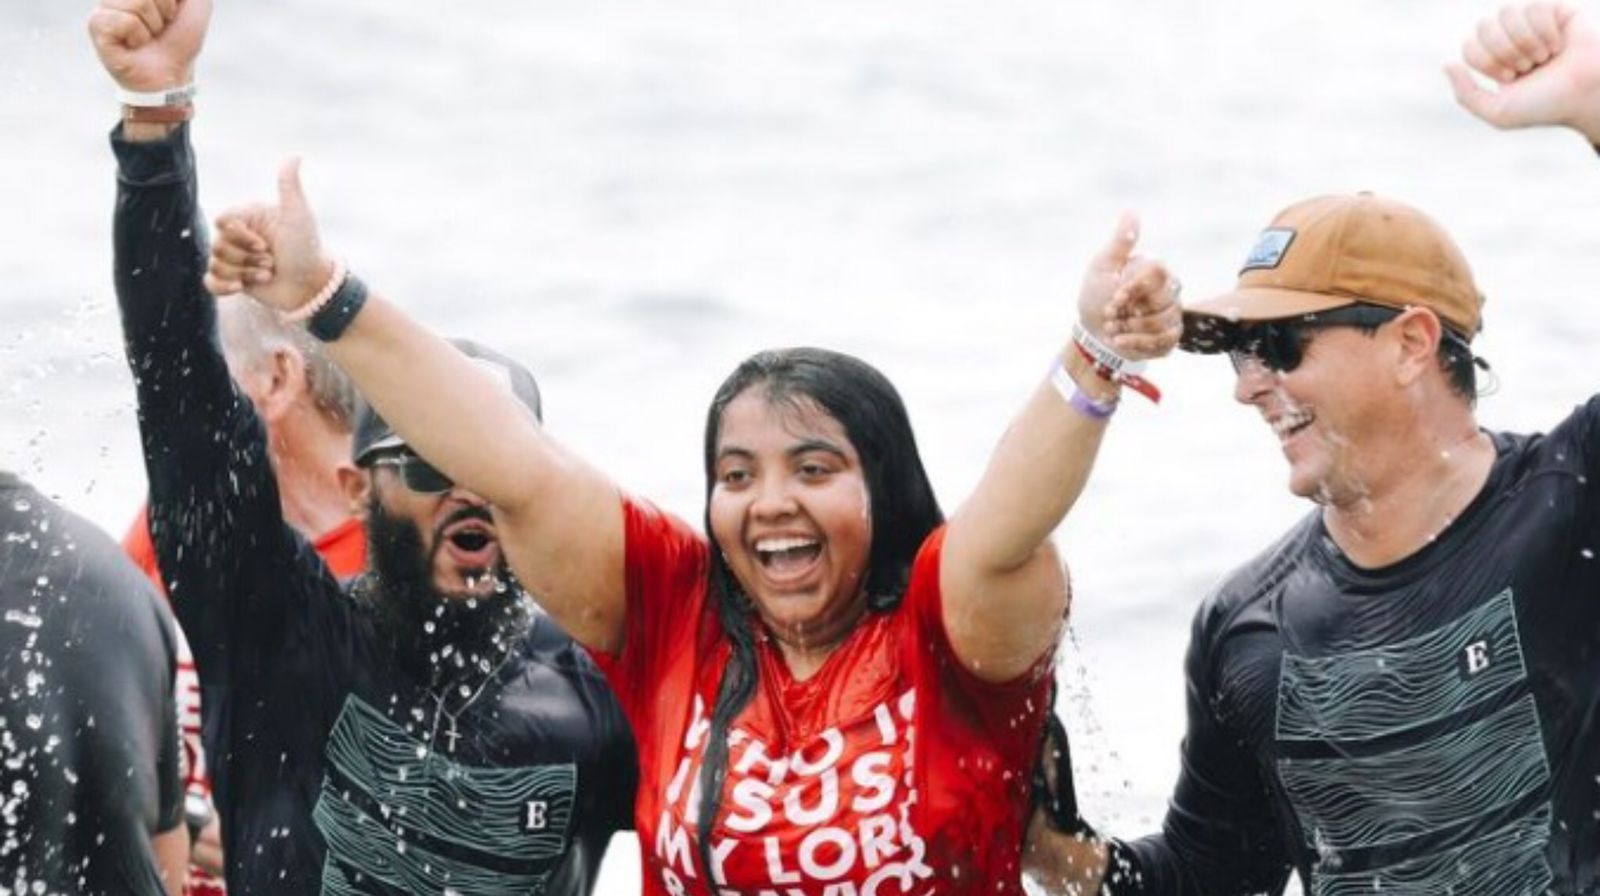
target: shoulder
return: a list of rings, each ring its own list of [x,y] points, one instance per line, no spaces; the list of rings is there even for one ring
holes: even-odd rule
[[[544,612],[534,606],[528,629],[518,646],[523,668],[521,678],[542,696],[541,703],[548,712],[556,705],[552,700],[558,692],[563,694],[570,711],[580,711],[597,727],[593,733],[606,740],[622,739],[631,750],[632,736],[620,706],[602,671],[589,652],[574,640]]]
[[[40,610],[55,608],[71,615],[73,631],[96,637],[95,652],[140,651],[163,657],[170,665],[176,653],[171,612],[143,573],[131,562],[111,537],[84,518],[54,502],[33,489],[25,486],[6,492],[6,516],[0,520],[9,534],[0,553],[0,566],[10,587],[24,585],[40,598]]]
[[[635,495],[623,494],[622,499],[626,536],[631,545],[638,541],[651,540],[666,542],[677,546],[704,549],[706,541],[700,533],[682,519],[661,509],[651,502]]]
[[[701,533],[676,516],[662,510],[644,499],[624,494],[622,498],[624,518],[626,585],[631,595],[677,594],[686,590],[693,596],[701,591],[708,572],[710,557],[709,543]]]
[[[1489,432],[1502,458],[1511,462],[1515,472],[1526,475],[1561,468],[1580,473],[1586,465],[1593,464],[1595,455],[1600,453],[1600,394],[1577,407],[1546,433]]]
[[[1262,609],[1272,595],[1278,592],[1287,578],[1306,561],[1309,548],[1320,531],[1318,510],[1312,510],[1276,541],[1247,562],[1230,572],[1222,582],[1198,607],[1193,622],[1194,646],[1215,644],[1256,610]]]
[[[531,607],[528,628],[521,641],[520,650],[526,662],[550,668],[578,685],[587,686],[607,687],[603,674],[588,652],[539,607],[530,600]]]

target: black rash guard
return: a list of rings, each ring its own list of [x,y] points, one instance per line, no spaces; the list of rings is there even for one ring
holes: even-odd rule
[[[5,471],[0,471],[0,756],[0,893],[165,896],[151,836],[175,828],[182,819],[182,790],[174,690],[175,633],[171,615],[148,582],[105,534]]]
[[[341,587],[309,544],[284,522],[262,423],[228,376],[216,333],[214,304],[201,283],[206,255],[187,125],[162,142],[131,143],[112,133],[120,172],[114,231],[116,282],[129,361],[135,378],[154,541],[178,617],[190,639],[202,684],[204,725],[227,856],[226,882],[231,896],[308,893],[584,894],[590,891],[611,833],[630,825],[637,766],[626,721],[588,656],[541,614],[502,664],[433,690],[398,663],[370,608]]]
[[[1483,492],[1430,545],[1394,565],[1361,570],[1341,554],[1315,511],[1271,549],[1237,572],[1199,610],[1187,659],[1188,717],[1181,772],[1161,834],[1118,847],[1129,863],[1110,888],[1114,893],[1229,894],[1279,891],[1293,867],[1311,896],[1363,893],[1490,894],[1600,894],[1600,397],[1595,397],[1546,435],[1491,435],[1498,454]]]

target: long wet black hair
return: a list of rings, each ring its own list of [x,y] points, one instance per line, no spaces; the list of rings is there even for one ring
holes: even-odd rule
[[[885,612],[899,606],[908,583],[913,562],[922,543],[944,520],[920,457],[904,403],[888,379],[871,366],[849,355],[816,348],[792,348],[760,352],[740,364],[719,388],[709,408],[705,430],[706,531],[713,539],[707,583],[722,631],[732,648],[719,682],[699,779],[698,839],[700,856],[710,884],[711,864],[710,839],[726,775],[729,753],[727,737],[731,722],[753,698],[759,677],[750,601],[728,567],[711,529],[710,502],[716,483],[717,452],[724,412],[733,399],[755,387],[769,404],[800,409],[811,403],[838,421],[860,457],[870,504],[871,540],[863,586],[869,612]]]

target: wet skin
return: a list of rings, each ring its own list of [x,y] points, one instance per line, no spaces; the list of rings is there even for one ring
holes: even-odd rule
[[[769,633],[778,641],[795,676],[806,678],[853,629],[867,610],[863,582],[872,540],[870,501],[861,460],[839,422],[808,399],[798,398],[771,403],[759,384],[738,395],[724,410],[717,446],[716,480],[710,499],[710,522],[715,543]]]
[[[488,595],[495,590],[494,577],[488,573],[500,566],[501,553],[495,527],[488,513],[488,503],[475,494],[457,486],[438,494],[417,493],[407,488],[393,468],[374,467],[373,484],[379,503],[390,516],[413,523],[418,530],[429,564],[432,586],[443,596],[463,599]]]
[[[1236,400],[1257,409],[1277,437],[1290,467],[1289,490],[1296,495],[1332,507],[1347,506],[1369,494],[1369,472],[1382,460],[1359,448],[1389,424],[1384,413],[1384,392],[1389,386],[1382,374],[1381,354],[1389,348],[1380,333],[1367,334],[1349,326],[1313,330],[1301,363],[1288,373],[1272,371],[1255,359],[1240,365],[1233,394]]]

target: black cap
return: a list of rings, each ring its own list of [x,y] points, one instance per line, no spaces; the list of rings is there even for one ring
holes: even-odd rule
[[[451,338],[450,343],[479,365],[493,372],[533,414],[536,420],[542,421],[542,405],[538,386],[532,374],[522,365],[491,349],[466,339]],[[357,402],[352,449],[352,459],[359,467],[375,454],[387,449],[404,446],[405,442],[364,399]]]

